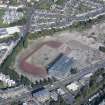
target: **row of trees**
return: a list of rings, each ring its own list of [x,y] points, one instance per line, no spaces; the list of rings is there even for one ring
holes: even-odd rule
[[[9,41],[18,39],[19,37],[18,33],[17,32],[15,33],[14,34],[4,38],[0,39],[0,43],[4,42],[8,40]]]
[[[32,87],[35,88],[36,86],[36,89],[39,85],[39,87],[42,86],[49,84],[51,84],[56,81],[57,81],[56,78],[52,77],[53,78],[48,77],[48,78],[41,79],[38,81],[36,80],[35,84],[32,84]]]
[[[56,29],[52,28],[51,30],[44,30],[37,32],[29,34],[28,38],[31,40],[38,39],[36,38],[48,36],[53,36],[54,33],[60,31],[60,29]]]
[[[27,20],[24,16],[23,18],[22,18],[19,20],[9,24],[11,25],[9,26],[21,25],[22,25],[26,24]]]
[[[86,86],[83,86],[78,93],[75,98],[76,98],[77,102],[77,105],[81,103],[82,102],[87,101],[88,98],[99,90],[101,89],[99,88],[102,88],[105,84],[105,69],[104,68],[100,68],[102,69],[99,69],[91,76],[89,81],[87,85],[86,83]]]
[[[104,84],[105,82],[105,69],[104,68],[100,68],[102,69],[99,69],[95,72],[93,76],[91,76],[89,83],[89,87],[91,87],[95,85]]]
[[[71,68],[70,71],[71,74],[76,74],[77,72],[77,68]]]
[[[101,16],[100,16],[96,19],[92,19],[94,20],[89,19],[88,21],[80,21],[75,23],[71,26],[69,27],[70,31],[75,30],[79,31],[83,31],[92,27],[93,24],[95,24],[105,21],[105,15]]]
[[[11,105],[23,105],[23,102],[15,100],[11,102]]]
[[[50,105],[69,105],[71,104],[67,104],[63,98],[62,99],[62,95],[61,97],[59,94],[58,99],[57,101],[51,100],[49,104]]]
[[[31,81],[26,77],[22,75],[20,75],[13,69],[8,68],[6,69],[0,69],[0,73],[1,72],[6,75],[9,75],[11,79],[16,81],[17,85],[21,84],[26,85],[26,86],[31,85]]]
[[[19,53],[21,49],[26,48],[28,44],[27,40],[23,40],[23,39],[19,42],[21,43],[18,43],[16,47],[13,49],[12,53],[8,56],[0,67],[0,72],[4,73],[5,75],[9,75],[11,79],[15,80],[16,81],[20,84],[21,83],[25,85],[30,85],[31,84],[30,80],[25,77],[26,76],[20,75],[15,71],[14,64],[16,56],[18,53],[18,51]],[[15,33],[15,34],[13,38],[17,37],[18,35],[17,34],[19,33]]]

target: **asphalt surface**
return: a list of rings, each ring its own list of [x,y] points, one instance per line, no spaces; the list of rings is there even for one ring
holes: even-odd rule
[[[81,70],[79,70],[81,71],[76,74],[69,77],[67,77],[63,79],[53,83],[54,84],[50,85],[45,86],[49,91],[60,88],[63,86],[64,87],[69,84],[73,82],[73,81],[77,81],[87,74],[92,73],[94,73],[97,69],[105,67],[105,61],[99,61],[101,62],[97,62],[97,63],[85,68]]]

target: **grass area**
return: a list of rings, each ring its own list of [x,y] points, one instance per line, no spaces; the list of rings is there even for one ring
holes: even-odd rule
[[[7,27],[8,25],[9,24],[4,24],[2,19],[0,19],[0,28]]]
[[[58,5],[62,5],[63,4],[65,0],[57,0],[56,3]]]
[[[17,25],[18,26],[23,25],[27,22],[26,17],[22,17],[22,18],[9,24],[9,26],[12,26],[10,27],[15,26]]]
[[[11,54],[5,59],[3,63],[0,67],[0,72],[1,72],[6,75],[9,75],[12,80],[18,81],[19,85],[20,84],[28,85],[32,83],[25,77],[21,75],[20,77],[19,75],[15,70],[14,65],[16,57],[16,56],[22,49],[26,47],[25,43],[26,44],[26,39],[24,43],[24,41],[25,40],[21,39],[21,42],[17,44],[17,45],[13,50]]]
[[[103,86],[103,84],[99,85],[96,85],[96,84],[91,87],[92,88],[87,89],[83,95],[76,98],[76,105],[79,105],[90,97],[92,97],[90,96],[94,94],[101,89],[99,88],[102,88]]]
[[[81,3],[77,9],[76,14],[87,12],[87,11],[91,11],[92,9],[91,8],[86,6]]]
[[[4,24],[3,21],[3,16],[5,12],[5,10],[4,9],[0,9],[0,28],[3,27],[8,27],[9,25],[8,24]]]
[[[52,1],[54,0],[39,0],[39,2],[37,2],[34,0],[33,1],[37,9],[50,10],[51,4],[52,6],[54,2]]]
[[[41,9],[49,10],[51,5],[47,3],[41,3],[39,6],[40,10]]]
[[[18,25],[22,25],[26,23],[26,11],[21,9],[20,10],[21,11],[23,12],[24,16],[20,18],[21,19],[9,24],[3,23],[3,17],[5,14],[5,10],[4,9],[0,9],[0,28],[5,27],[13,26]],[[19,10],[18,10],[18,11],[19,11]]]
[[[52,28],[51,30],[43,30],[38,32],[32,33],[31,32],[28,36],[28,39],[33,40],[34,40],[40,37],[51,36],[55,35],[54,34],[54,33],[63,31],[67,30],[72,31],[79,31],[80,32],[86,30],[87,28],[91,28],[92,24],[91,26],[91,23],[77,22],[78,23],[74,23],[72,26],[61,29],[56,29]]]
[[[11,40],[15,40],[19,38],[19,36],[17,32],[15,33],[14,34],[4,38],[0,38],[0,43],[1,43],[8,40],[8,41]]]
[[[0,81],[0,90],[2,88],[6,88],[8,86],[6,84],[2,84],[4,83]]]
[[[10,0],[10,3],[8,4],[13,5],[17,5],[17,3],[18,5],[17,0]]]
[[[4,14],[5,10],[4,9],[0,9],[0,19]]]

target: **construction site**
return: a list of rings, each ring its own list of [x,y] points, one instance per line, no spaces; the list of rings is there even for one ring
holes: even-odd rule
[[[70,72],[71,68],[77,68],[77,72],[85,68],[93,65],[105,59],[105,55],[104,53],[99,51],[99,46],[102,46],[104,41],[103,42],[104,38],[102,40],[100,37],[100,31],[101,33],[103,32],[104,24],[100,24],[100,26],[96,25],[92,26],[93,27],[82,32],[74,31],[65,30],[67,31],[65,31],[56,33],[52,36],[41,37],[41,38],[31,41],[30,42],[32,43],[29,43],[28,48],[24,49],[24,51],[17,56],[15,67],[16,67],[16,71],[20,74],[23,74],[28,77],[32,79],[30,80],[36,80],[40,78],[45,78],[49,76],[52,76],[58,79],[61,79],[66,77],[71,74]],[[97,29],[98,27],[98,31]]]
[[[68,59],[71,59],[69,57],[67,57],[67,54],[71,50],[64,44],[62,42],[59,41],[47,41],[42,43],[42,44],[40,44],[39,46],[37,46],[37,48],[33,49],[28,55],[25,56],[24,58],[21,59],[20,67],[22,68],[23,71],[25,72],[28,72],[28,73],[35,75],[35,76],[44,77],[44,78],[47,77],[48,75],[51,75],[51,76],[58,75],[60,77],[67,73],[68,71],[70,71],[71,66],[67,66],[67,65],[69,65],[70,62],[71,60],[69,62],[67,62]],[[65,64],[63,66],[65,65],[65,66],[67,66],[66,68],[64,68],[62,67],[61,63]],[[54,66],[56,66],[55,69],[54,69]],[[61,70],[65,72],[61,72]],[[52,70],[52,67],[54,70]],[[57,70],[56,68],[58,68]],[[59,73],[60,75],[58,75]],[[66,60],[64,61],[64,60]],[[69,68],[67,69],[67,68]],[[53,71],[53,73],[52,72]],[[66,64],[66,65],[65,65]]]

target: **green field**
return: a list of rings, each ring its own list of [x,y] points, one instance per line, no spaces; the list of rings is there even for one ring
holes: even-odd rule
[[[64,0],[57,0],[56,3],[58,5],[62,5],[64,2]]]
[[[6,88],[8,86],[6,84],[2,84],[4,83],[0,81],[0,90],[2,88]]]
[[[4,9],[0,9],[0,17],[4,15],[5,10]]]
[[[8,25],[9,24],[4,24],[3,21],[3,16],[5,12],[5,10],[4,9],[0,9],[0,27],[7,27]]]

